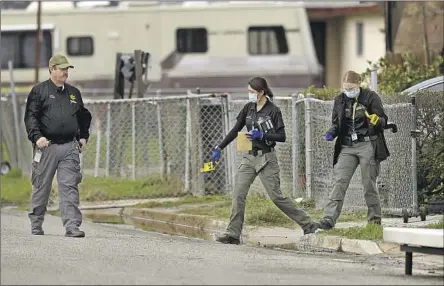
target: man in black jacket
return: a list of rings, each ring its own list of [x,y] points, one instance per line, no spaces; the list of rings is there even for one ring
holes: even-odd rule
[[[82,215],[79,209],[79,195],[78,186],[82,178],[79,153],[86,144],[89,137],[89,130],[92,118],[91,114],[84,106],[80,91],[76,88],[66,83],[68,76],[68,69],[73,67],[64,55],[56,54],[50,59],[49,64],[50,79],[40,83],[33,87],[28,96],[24,118],[28,139],[33,143],[34,155],[32,166],[32,206],[29,215],[31,223],[31,232],[35,235],[44,235],[42,227],[53,180],[56,170],[59,190],[61,218],[66,231],[65,236],[72,237],[84,237],[85,233],[78,229],[82,222]]]
[[[341,212],[346,191],[356,169],[360,164],[364,191],[364,195],[368,209],[368,222],[381,224],[381,206],[379,193],[375,182],[380,171],[380,162],[385,160],[390,155],[386,143],[383,131],[388,119],[384,111],[380,97],[373,91],[360,87],[361,81],[360,75],[353,71],[348,71],[343,78],[343,92],[335,98],[332,116],[332,127],[324,134],[326,141],[331,141],[336,138],[333,161],[334,171],[334,186],[324,211],[324,217],[320,223],[320,228],[325,229],[333,228]]]

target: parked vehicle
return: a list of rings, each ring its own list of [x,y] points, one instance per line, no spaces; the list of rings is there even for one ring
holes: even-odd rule
[[[300,2],[270,3],[265,2],[229,3],[197,3],[192,5],[176,4],[164,5],[149,3],[153,1],[125,1],[109,7],[74,7],[72,2],[64,2],[51,8],[49,2],[42,2],[42,41],[40,78],[47,78],[47,63],[54,52],[64,52],[71,60],[75,68],[71,71],[73,84],[85,88],[109,88],[114,86],[116,53],[131,53],[139,49],[151,54],[148,71],[148,78],[153,88],[245,87],[245,83],[251,76],[265,76],[271,86],[303,88],[313,84],[319,85],[322,79],[322,67],[318,61],[311,34],[310,25],[305,7]],[[2,57],[2,82],[9,82],[7,60],[14,60],[14,79],[17,84],[28,84],[34,82],[35,70],[35,49],[36,11],[35,6],[31,5],[26,9],[1,11],[2,48],[5,52]]]
[[[403,91],[403,93],[411,94],[418,91],[422,90],[437,91],[444,91],[444,76],[437,76],[439,77],[432,78],[421,82],[415,85],[414,85]]]

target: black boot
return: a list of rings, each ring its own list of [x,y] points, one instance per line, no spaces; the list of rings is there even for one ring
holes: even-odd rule
[[[370,224],[382,225],[381,224],[381,219],[379,218],[374,218],[376,219],[372,219],[367,222]]]
[[[321,220],[319,224],[320,225],[320,229],[327,230],[332,229],[334,226],[332,222],[328,219],[325,219],[325,218]]]
[[[33,227],[31,232],[33,236],[34,235],[44,235],[44,232],[42,228],[40,227]]]
[[[319,223],[313,222],[309,224],[303,228],[304,234],[305,235],[313,233],[315,233],[317,229],[321,228],[320,227]]]
[[[85,232],[82,231],[77,228],[73,228],[75,229],[68,230],[66,231],[65,236],[68,237],[85,237]]]
[[[240,240],[237,238],[235,238],[227,234],[223,234],[221,235],[215,234],[214,236],[214,240],[217,242],[227,244],[234,244],[238,245],[240,244]]]

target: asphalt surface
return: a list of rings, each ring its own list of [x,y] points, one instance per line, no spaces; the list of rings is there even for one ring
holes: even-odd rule
[[[244,245],[240,246],[218,244],[214,242],[160,234],[138,230],[129,226],[97,224],[85,221],[81,228],[86,231],[86,238],[65,238],[60,217],[47,215],[44,226],[45,236],[30,236],[29,223],[26,212],[9,209],[1,209],[1,285],[22,284],[56,284],[60,285],[77,284],[103,285],[108,284],[165,284],[190,284],[199,285],[208,284],[229,285],[263,284],[272,285],[282,284],[379,285],[442,285],[443,278],[442,273],[430,271],[430,266],[415,264],[412,277],[404,276],[404,265],[402,259],[392,259],[385,257],[374,257],[358,256],[335,253],[307,253],[268,249]]]

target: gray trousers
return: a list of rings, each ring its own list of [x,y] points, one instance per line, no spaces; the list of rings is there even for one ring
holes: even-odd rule
[[[374,159],[374,151],[371,142],[358,142],[350,146],[343,146],[338,158],[338,161],[334,167],[334,186],[329,198],[329,201],[324,210],[324,218],[334,226],[341,212],[346,191],[357,167],[360,165],[361,169],[363,187],[365,200],[368,207],[368,212],[367,216],[369,221],[381,221],[381,206],[379,194],[376,183],[377,177],[380,171],[380,163]]]
[[[310,227],[312,221],[308,214],[303,210],[295,206],[291,198],[284,196],[281,191],[280,184],[280,170],[275,151],[270,153],[262,154],[255,156],[248,154],[244,155],[235,178],[235,183],[232,202],[232,207],[229,225],[226,233],[235,238],[239,238],[241,234],[244,221],[245,205],[248,192],[257,175],[259,175],[261,181],[267,193],[276,206],[294,221],[300,225],[304,229]]]
[[[31,210],[28,215],[30,219],[32,229],[38,229],[42,227],[52,186],[52,182],[56,171],[59,190],[60,209],[63,226],[68,230],[79,227],[82,222],[82,215],[79,209],[79,197],[78,184],[83,180],[80,168],[79,145],[75,141],[64,144],[52,144],[47,147],[42,149],[42,155],[39,163],[33,160],[32,167],[32,182],[33,188],[31,198]],[[33,154],[37,151],[36,147]]]

